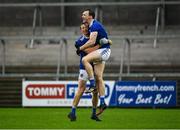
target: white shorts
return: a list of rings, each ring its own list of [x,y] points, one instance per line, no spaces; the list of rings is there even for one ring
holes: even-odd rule
[[[101,57],[100,61],[97,61],[93,63],[96,64],[98,62],[106,63],[104,62],[107,61],[109,58],[111,53],[111,49],[109,48],[104,48],[96,50],[100,55],[100,59]]]
[[[87,81],[88,79],[88,75],[86,71],[87,70],[80,69],[79,72],[79,78],[77,79]]]

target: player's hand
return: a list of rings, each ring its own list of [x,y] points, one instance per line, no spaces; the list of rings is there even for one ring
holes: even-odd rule
[[[79,57],[80,55],[80,50],[78,46],[77,48],[76,53]]]
[[[108,43],[108,39],[104,38],[100,39],[99,43],[100,43],[101,46]]]
[[[108,44],[112,45],[112,40],[104,38],[102,38],[102,40],[101,38],[99,42],[100,46],[101,46],[105,44],[106,44],[110,43]]]
[[[80,46],[76,43],[75,46],[76,49]]]
[[[112,40],[108,39],[109,44],[112,45],[113,41],[112,43]]]

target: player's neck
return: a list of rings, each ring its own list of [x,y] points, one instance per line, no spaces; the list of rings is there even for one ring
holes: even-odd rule
[[[95,19],[90,19],[88,23],[90,28],[90,26],[91,26],[94,20]]]
[[[87,34],[82,34],[87,38],[89,38],[89,35]]]

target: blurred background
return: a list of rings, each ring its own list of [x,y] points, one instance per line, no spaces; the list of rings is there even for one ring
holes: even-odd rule
[[[79,0],[75,1],[67,0],[28,0],[24,1],[20,0],[0,0],[0,79],[0,106],[21,106],[22,100],[22,79],[33,80],[77,80],[79,69],[79,58],[76,54],[74,45],[74,41],[80,36],[79,26],[81,22],[81,14],[83,10],[89,8],[94,10],[96,14],[96,19],[100,21],[105,27],[108,33],[109,37],[113,42],[111,56],[106,65],[104,77],[107,80],[136,80],[141,81],[148,80],[152,81],[161,80],[175,80],[177,83],[177,108],[180,104],[180,50],[180,34],[180,1],[162,0],[91,0]]]

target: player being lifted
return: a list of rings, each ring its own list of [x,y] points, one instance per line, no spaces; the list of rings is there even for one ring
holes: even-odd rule
[[[107,106],[104,99],[105,99],[105,87],[103,79],[103,74],[105,66],[105,61],[107,61],[109,59],[111,51],[110,48],[110,43],[108,42],[107,44],[103,44],[98,50],[94,51],[83,57],[82,61],[84,65],[86,70],[89,77],[90,85],[89,89],[86,90],[86,93],[90,93],[98,89],[99,94],[100,98],[100,110],[98,114],[97,115],[101,114],[106,108]],[[100,44],[101,39],[108,39],[107,33],[106,32],[102,24],[93,18],[95,18],[95,13],[90,9],[86,9],[82,14],[82,16],[83,22],[87,22],[89,26],[89,30],[90,36],[88,41],[83,45],[77,49],[77,53],[78,52],[82,51],[89,47],[93,46],[97,44]],[[94,64],[94,71],[93,73],[93,68],[91,64],[89,64],[93,62]],[[95,82],[95,75],[96,77],[96,85]]]

